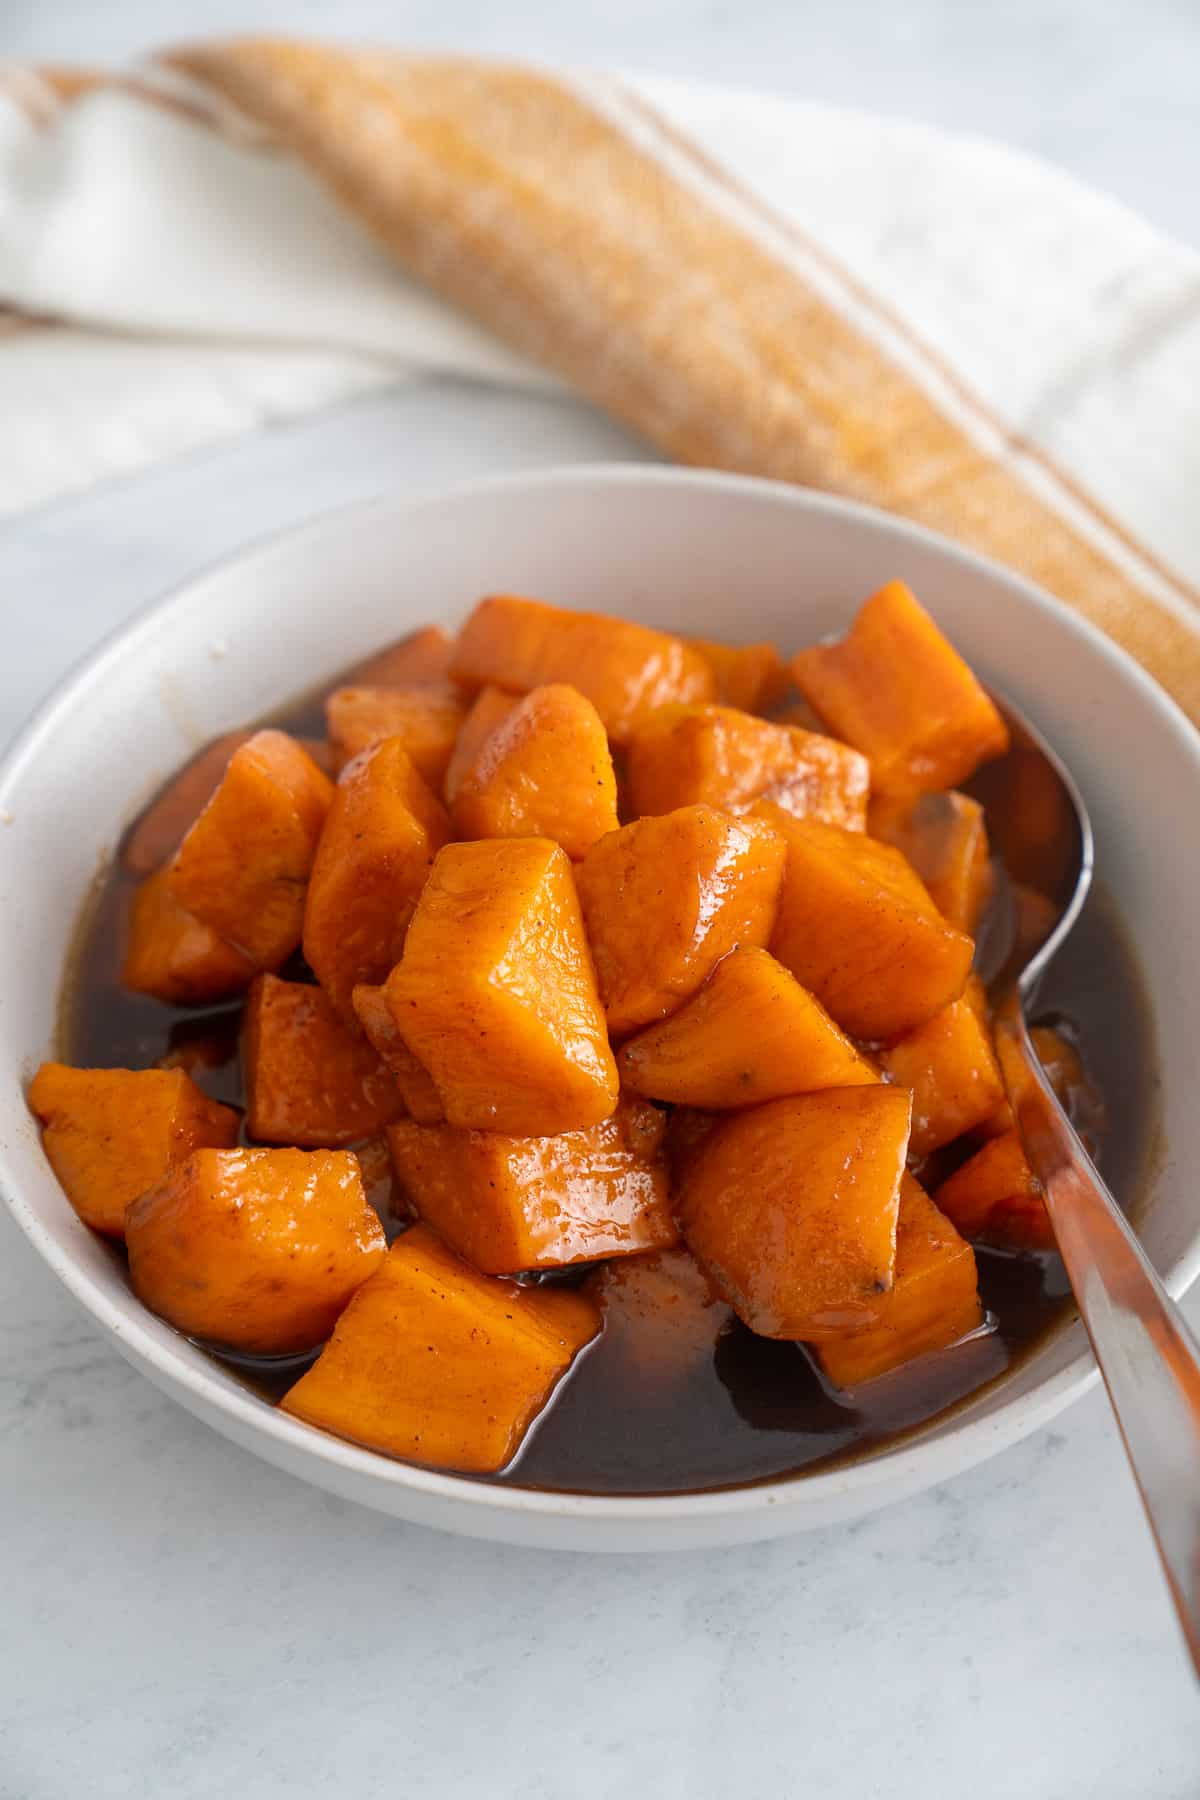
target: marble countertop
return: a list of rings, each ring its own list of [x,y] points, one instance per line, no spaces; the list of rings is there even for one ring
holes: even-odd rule
[[[540,1554],[452,1539],[384,1519],[304,1487],[223,1441],[155,1391],[116,1356],[5,1218],[0,1218],[0,1513],[6,1552],[0,1576],[0,1795],[5,1800],[199,1800],[328,1794],[598,1800],[615,1792],[694,1800],[736,1791],[905,1800],[970,1792],[974,1800],[1183,1800],[1200,1789],[1195,1692],[1112,1421],[1098,1391],[1035,1437],[970,1474],[855,1525],[740,1550],[632,1559]],[[604,10],[605,30],[520,0],[501,14],[466,0],[406,10],[410,38],[725,75],[987,129],[1058,157],[1187,237],[1200,238],[1200,197],[1186,170],[1196,118],[1183,68],[1200,62],[1200,18],[1166,4],[1019,4],[984,15],[927,0],[897,10],[856,0],[836,9],[625,0]],[[578,406],[444,384],[395,390],[19,521],[0,536],[0,741],[65,668],[121,619],[206,561],[264,532],[405,480],[643,452]],[[8,27],[7,51],[110,54],[199,29],[196,0],[127,0],[119,9],[48,0]],[[322,26],[318,5],[214,0],[203,26]],[[395,35],[395,16],[380,1],[339,9],[340,34]]]

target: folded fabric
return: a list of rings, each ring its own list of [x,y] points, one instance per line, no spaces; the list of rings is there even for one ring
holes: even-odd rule
[[[243,358],[213,371],[234,415],[261,406],[255,341],[293,362],[270,406],[298,408],[406,370],[447,369],[503,382],[561,378],[676,459],[812,484],[895,510],[985,551],[1042,583],[1121,640],[1194,716],[1200,716],[1200,642],[1194,626],[1200,568],[1200,438],[1191,422],[1200,375],[1200,259],[1043,166],[989,146],[831,111],[656,80],[579,79],[471,61],[360,53],[289,42],[243,41],[191,48],[122,83],[24,74],[0,109],[0,300],[26,314],[136,333],[198,336],[187,379],[203,386],[195,357]],[[0,436],[14,429],[5,393],[29,362],[33,333],[0,338]]]

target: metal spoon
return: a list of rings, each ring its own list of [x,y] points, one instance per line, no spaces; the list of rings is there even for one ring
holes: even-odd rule
[[[992,978],[996,1029],[1018,1053],[1031,1080],[1009,1098],[1030,1165],[1042,1184],[1055,1237],[1114,1410],[1194,1665],[1200,1676],[1200,1345],[1167,1293],[1046,1079],[1025,1022],[1042,976],[1079,917],[1093,878],[1093,835],[1087,809],[1072,776],[1044,740],[1011,704],[993,695],[1011,727],[1012,749],[979,773],[969,790],[984,804],[990,841],[1010,875],[1033,886],[1062,910],[1047,938],[1024,962],[1005,956],[1006,945],[981,941],[982,973]],[[1033,806],[1042,827],[1032,842],[1025,823]]]

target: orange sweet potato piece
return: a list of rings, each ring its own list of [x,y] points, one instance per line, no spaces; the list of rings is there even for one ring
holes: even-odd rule
[[[818,1341],[879,1320],[882,1299],[892,1288],[898,1199],[909,1135],[910,1095],[881,1083],[776,1100],[722,1120],[686,1162],[676,1206],[686,1243],[748,1328],[765,1337]]]
[[[254,735],[249,730],[227,732],[210,743],[178,772],[137,819],[126,837],[120,856],[124,867],[134,875],[152,875],[176,852],[183,838],[216,789],[233,754]]]
[[[635,1148],[646,1126],[637,1117],[627,1126],[628,1115],[654,1112],[644,1102],[624,1100],[612,1117],[586,1130],[545,1137],[524,1137],[403,1122],[392,1126],[388,1134],[397,1180],[416,1214],[483,1273],[502,1275],[632,1254],[677,1243],[679,1234],[671,1213],[665,1163]]]
[[[847,635],[835,644],[811,646],[794,657],[791,666],[797,685],[835,734],[865,753],[871,761],[873,785],[880,790],[949,789],[967,778],[980,763],[1005,751],[1009,734],[1000,714],[968,666],[903,582],[891,581],[864,603]]]
[[[314,861],[305,904],[303,940],[304,956],[342,1017],[353,1025],[352,990],[357,983],[381,983],[399,960],[408,923],[435,856],[451,834],[445,811],[416,769],[399,738],[387,738],[365,751],[345,768],[337,786]]]
[[[524,1286],[479,1274],[447,1248],[428,1227],[417,1225],[397,1238],[374,1277],[357,1291],[317,1362],[286,1395],[281,1406],[292,1415],[370,1448],[428,1466],[474,1473],[497,1472],[513,1460],[528,1429],[579,1351],[598,1333],[600,1322],[595,1304],[577,1291]]]
[[[443,792],[447,805],[453,804],[463,780],[473,768],[477,757],[495,729],[508,715],[518,703],[518,697],[496,687],[488,686],[478,693],[460,728],[444,779]]]
[[[715,699],[717,682],[706,659],[682,639],[636,624],[599,614],[571,611],[521,597],[501,596],[481,600],[462,629],[450,668],[455,678],[475,686],[490,684],[521,693],[552,683],[570,683],[594,703],[612,743],[623,746],[640,719],[667,702]]]
[[[973,936],[991,898],[993,881],[984,811],[978,801],[958,792],[931,792],[915,796],[877,795],[870,802],[867,828],[870,835],[899,849],[925,884],[935,904],[949,923]]]
[[[166,867],[142,882],[132,900],[126,952],[121,975],[123,986],[180,1007],[210,1004],[246,990],[256,974],[256,965],[199,920],[183,910],[171,895]]]
[[[288,982],[267,973],[258,977],[248,999],[244,1018],[243,1063],[247,1102],[246,1127],[251,1138],[282,1145],[334,1148],[377,1134],[402,1113],[402,1103],[394,1080],[371,1045],[345,1026],[324,991],[312,985]]]
[[[454,646],[450,635],[440,625],[431,625],[415,632],[356,664],[344,676],[342,685],[357,687],[405,687],[447,680]]]
[[[588,1281],[584,1290],[597,1301],[603,1314],[606,1363],[614,1364],[614,1381],[634,1383],[639,1393],[650,1384],[659,1389],[679,1386],[711,1364],[719,1336],[732,1324],[732,1311],[718,1296],[705,1272],[684,1247],[608,1261]]]
[[[663,1016],[694,994],[722,956],[739,943],[765,945],[773,926],[785,851],[777,832],[752,820],[736,820],[707,806],[698,805],[639,820],[603,837],[589,850],[578,871],[579,893],[611,1032],[622,1035]]]
[[[972,939],[945,923],[922,883],[899,852],[864,835],[811,819],[796,819],[762,803],[752,816],[770,819],[787,845],[787,859],[770,949],[849,1034],[863,1040],[893,1039],[921,1024],[961,994],[972,964]]]
[[[191,1337],[256,1354],[286,1354],[310,1349],[325,1339],[356,1289],[380,1266],[387,1249],[379,1218],[366,1201],[358,1161],[349,1152],[242,1148],[197,1151],[129,1207],[127,1239],[133,1288],[147,1306]]]
[[[384,987],[399,1034],[431,1076],[450,1124],[532,1136],[585,1129],[613,1113],[619,1089],[570,862],[559,846],[544,838],[483,840],[447,846],[439,853],[408,930],[403,956]]]
[[[1029,1166],[1018,1134],[1014,1129],[993,1138],[937,1188],[933,1198],[939,1208],[966,1238],[1014,1249],[1054,1249],[1055,1241],[1043,1197],[1043,1190]]]
[[[442,1122],[445,1116],[440,1098],[430,1076],[405,1043],[397,1028],[383,988],[379,986],[360,985],[353,990],[352,1004],[361,1029],[392,1075],[407,1113],[420,1124],[434,1124]]]
[[[605,731],[594,705],[574,687],[559,684],[532,689],[490,732],[459,784],[452,810],[457,835],[464,838],[539,836],[553,839],[576,861],[602,835],[617,828],[617,786]]]
[[[877,1082],[879,1074],[855,1048],[819,1004],[767,950],[742,944],[721,959],[695,996],[667,1018],[646,1028],[624,1044],[617,1059],[623,1086],[648,1097],[691,1107],[722,1109],[752,1106],[786,1095]]]
[[[736,646],[698,637],[683,640],[698,652],[709,665],[717,683],[716,698],[722,704],[752,713],[768,713],[784,700],[791,686],[790,674],[775,645],[767,642]]]
[[[385,738],[398,737],[421,775],[435,792],[440,792],[457,737],[466,715],[466,703],[453,683],[441,682],[405,687],[374,686],[340,687],[329,696],[325,706],[328,735],[335,769],[339,772],[355,757]]]
[[[987,1121],[1004,1101],[1004,1087],[979,994],[965,994],[882,1053],[880,1059],[889,1079],[913,1092],[913,1113],[910,1149],[922,1157]]]
[[[761,719],[733,708],[713,705],[676,705],[660,709],[635,730],[629,746],[628,781],[630,804],[637,815],[657,814],[700,802],[738,814],[760,799],[770,799],[798,817],[813,816],[850,829],[865,830],[870,766],[860,753],[827,737]]]
[[[1103,1100],[1088,1076],[1078,1049],[1057,1030],[1046,1026],[1034,1026],[1029,1029],[1033,1046],[1052,1089],[1068,1112],[1076,1129],[1087,1143],[1103,1120]],[[1007,1093],[1022,1097],[1032,1080],[1020,1053],[1006,1036],[997,1034],[995,1048]],[[981,1129],[989,1135],[999,1135],[1014,1128],[1015,1122],[1011,1102],[1004,1096]]]
[[[876,1323],[864,1330],[817,1345],[816,1354],[827,1379],[839,1388],[858,1386],[927,1353],[946,1348],[977,1330],[983,1321],[974,1252],[914,1179],[906,1173],[902,1182],[897,1223],[894,1283]]]
[[[333,792],[331,783],[297,742],[280,731],[259,731],[233,755],[213,796],[187,834],[170,868],[167,885],[174,900],[263,968],[277,968],[300,945],[306,884]]]
[[[112,1237],[124,1237],[126,1208],[138,1196],[164,1179],[170,1169],[202,1146],[228,1147],[237,1141],[239,1121],[236,1111],[208,1099],[183,1070],[79,1069],[51,1061],[40,1066],[29,1088],[28,1104],[43,1126],[43,1149],[72,1206],[86,1224]]]

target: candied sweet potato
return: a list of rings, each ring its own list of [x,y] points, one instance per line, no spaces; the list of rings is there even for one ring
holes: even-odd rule
[[[233,1109],[210,1100],[183,1070],[79,1069],[51,1061],[40,1066],[29,1088],[29,1106],[42,1124],[45,1153],[72,1206],[86,1224],[112,1237],[124,1237],[126,1209],[138,1196],[163,1180],[171,1168],[202,1146],[227,1147],[236,1143],[240,1119]]]
[[[680,1387],[692,1373],[702,1373],[711,1363],[719,1338],[732,1322],[732,1311],[716,1292],[704,1271],[684,1247],[610,1260],[588,1279],[585,1291],[599,1303],[604,1321],[604,1354],[615,1383],[632,1382],[638,1393]]]
[[[659,709],[634,732],[629,746],[628,779],[630,805],[637,815],[660,814],[698,802],[737,814],[761,799],[770,799],[794,815],[817,817],[850,829],[865,830],[870,768],[862,754],[830,738],[761,719],[730,707],[711,705],[676,705]]]
[[[579,894],[611,1032],[622,1035],[665,1015],[695,993],[720,958],[738,943],[765,945],[773,927],[785,852],[780,836],[768,826],[697,805],[637,821],[603,837],[589,851],[578,870]]]
[[[317,1362],[286,1395],[281,1406],[292,1415],[369,1448],[432,1467],[477,1473],[496,1472],[513,1460],[528,1429],[579,1352],[597,1333],[601,1322],[595,1304],[578,1292],[516,1284],[479,1274],[447,1248],[428,1227],[417,1225],[399,1237],[370,1281],[359,1288]]]
[[[478,693],[460,728],[445,774],[443,792],[447,805],[452,805],[464,779],[473,768],[477,757],[495,729],[509,714],[518,703],[519,697],[490,685]]]
[[[1089,1146],[1103,1120],[1102,1099],[1088,1075],[1079,1050],[1057,1029],[1043,1025],[1030,1027],[1030,1039],[1050,1086],[1069,1114],[1076,1129]],[[1032,1079],[1025,1062],[1014,1044],[1004,1034],[996,1034],[995,1047],[1007,1094],[1021,1097],[1029,1087]],[[999,1135],[1015,1127],[1013,1110],[1008,1098],[1004,1096],[983,1128],[988,1135]]]
[[[752,816],[768,819],[782,835],[788,852],[770,951],[819,999],[838,1024],[856,1038],[875,1041],[895,1038],[923,1023],[961,994],[972,964],[972,939],[945,923],[915,872],[896,849],[865,836],[811,819],[796,819],[762,802]]]
[[[349,1152],[245,1148],[197,1151],[130,1206],[126,1221],[132,1286],[144,1303],[187,1335],[249,1353],[268,1355],[302,1352],[324,1341],[355,1291],[382,1263],[387,1248],[379,1218],[366,1200],[358,1160]]]
[[[637,624],[600,614],[566,610],[527,598],[500,596],[481,600],[463,627],[451,665],[452,675],[472,686],[490,684],[521,693],[552,683],[570,683],[593,702],[613,743],[623,745],[638,722],[655,708],[671,701],[706,700],[716,697],[716,681],[706,658],[680,638]]]
[[[354,665],[344,676],[342,685],[357,687],[408,687],[447,680],[454,647],[453,640],[442,626],[431,625],[414,632]]]
[[[826,1377],[838,1388],[858,1386],[930,1352],[948,1348],[979,1328],[983,1321],[974,1252],[911,1175],[903,1176],[897,1222],[894,1284],[876,1323],[866,1329],[818,1344],[815,1351]]]
[[[937,1188],[933,1200],[966,1238],[1012,1249],[1054,1249],[1055,1242],[1041,1187],[1028,1163],[1018,1132],[1014,1128],[993,1138]]]
[[[899,849],[924,882],[938,910],[949,923],[974,936],[992,895],[993,881],[984,811],[978,801],[958,792],[933,792],[917,795],[877,795],[870,802],[867,828],[870,835]]]
[[[304,914],[303,947],[305,958],[344,1020],[355,1024],[351,993],[357,983],[380,984],[399,960],[408,923],[435,856],[451,834],[445,811],[416,769],[399,738],[387,738],[365,751],[345,768],[334,793],[309,880]]]
[[[449,681],[405,687],[374,686],[340,687],[325,702],[327,729],[335,770],[340,772],[351,760],[385,738],[399,738],[420,775],[439,793],[467,708],[460,691]]]
[[[890,1080],[911,1090],[913,1097],[911,1150],[922,1157],[986,1122],[1004,1101],[1004,1087],[979,993],[970,991],[880,1054],[881,1063]],[[969,986],[978,986],[974,977]]]
[[[206,746],[173,777],[137,819],[127,835],[121,852],[122,865],[131,873],[142,876],[152,875],[176,852],[184,836],[214,793],[234,753],[254,735],[244,728],[223,734]]]
[[[882,1299],[892,1288],[898,1200],[909,1134],[910,1095],[881,1083],[776,1100],[722,1120],[685,1163],[676,1207],[687,1245],[747,1327],[765,1337],[819,1341],[880,1319]]]
[[[637,1100],[623,1101],[613,1116],[585,1130],[544,1137],[513,1137],[498,1133],[402,1122],[391,1127],[388,1136],[398,1183],[416,1214],[483,1273],[502,1275],[567,1265],[674,1245],[679,1235],[671,1213],[665,1163],[638,1148],[648,1131],[643,1116],[656,1110]]]
[[[331,783],[297,741],[277,730],[259,731],[234,753],[212,798],[188,832],[170,868],[167,885],[176,902],[240,950],[261,968],[277,969],[300,944],[307,881],[333,792]]]
[[[352,1004],[362,1031],[393,1077],[407,1113],[420,1124],[437,1124],[444,1119],[444,1109],[432,1079],[401,1037],[382,986],[359,985],[353,990]]]
[[[396,1083],[369,1042],[346,1027],[323,990],[313,985],[288,982],[266,973],[258,977],[248,999],[244,1018],[243,1059],[249,1136],[266,1143],[334,1149],[376,1134],[402,1114],[402,1104]]]
[[[790,674],[776,646],[768,642],[734,646],[710,639],[690,637],[684,640],[702,656],[712,670],[717,686],[716,699],[723,704],[757,714],[768,713],[784,700],[791,686]]]
[[[879,1080],[877,1072],[855,1048],[821,1006],[767,950],[742,944],[720,960],[696,995],[675,1012],[626,1041],[616,1058],[623,1086],[651,1098],[699,1108],[725,1109],[753,1106],[774,1098],[826,1088],[859,1085]]]
[[[531,1136],[583,1129],[611,1115],[617,1102],[618,1084],[570,862],[559,846],[544,838],[483,840],[447,846],[439,853],[410,925],[403,956],[384,987],[400,1035],[433,1079],[449,1123]]]
[[[256,964],[177,904],[170,891],[169,870],[165,868],[143,880],[133,897],[121,981],[126,987],[180,1007],[210,1004],[247,990],[256,973]]]
[[[533,689],[490,732],[460,782],[452,807],[456,833],[463,838],[544,836],[558,842],[571,858],[577,861],[598,838],[617,828],[617,787],[606,734],[594,704],[575,688],[561,683]]]
[[[798,686],[835,734],[865,753],[871,762],[873,785],[880,790],[949,789],[967,778],[980,763],[1005,751],[1009,735],[1001,715],[968,666],[903,582],[891,581],[864,603],[847,635],[837,643],[816,645],[799,653],[790,664]]]

